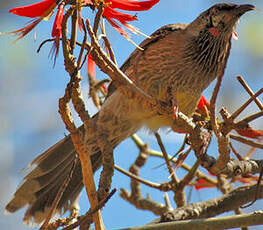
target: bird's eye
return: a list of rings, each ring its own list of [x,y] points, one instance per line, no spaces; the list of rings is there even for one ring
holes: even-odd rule
[[[217,8],[213,8],[212,13],[214,16],[218,15],[219,13],[219,9]]]

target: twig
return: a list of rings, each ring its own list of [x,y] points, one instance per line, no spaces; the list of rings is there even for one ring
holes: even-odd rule
[[[159,229],[168,230],[180,229],[187,230],[198,230],[211,229],[215,230],[224,229],[231,229],[245,226],[249,226],[262,225],[263,223],[263,211],[259,211],[251,213],[233,216],[216,217],[207,219],[186,220],[182,221],[174,221],[170,223],[151,224],[149,225],[144,226],[134,227],[123,229],[118,229],[121,230],[155,230]]]
[[[106,35],[106,33],[104,21],[103,20],[103,25],[101,26],[102,36],[103,39],[105,43],[105,45],[108,50],[111,60],[117,65],[116,59],[111,45]]]
[[[117,62],[111,45],[106,35],[104,34],[103,33],[102,37],[105,43],[105,45],[109,53],[111,59],[117,66]]]
[[[83,101],[81,99],[80,83],[81,77],[80,79],[79,71],[75,62],[75,59],[71,53],[72,52],[67,39],[67,25],[68,19],[72,14],[74,8],[70,8],[66,13],[63,18],[62,25],[62,43],[65,67],[71,78],[69,83],[66,88],[64,97],[59,99],[59,112],[68,130],[71,134],[71,137],[75,148],[78,153],[81,162],[83,179],[83,183],[86,189],[89,199],[91,207],[92,208],[96,207],[98,203],[96,189],[93,177],[93,173],[91,161],[83,142],[83,135],[81,131],[77,130],[72,117],[68,104],[71,98],[75,109],[79,115],[83,122],[85,127],[86,133],[88,132],[87,127],[92,128],[87,125],[89,122],[89,118],[88,114],[85,110],[85,106]],[[102,218],[99,211],[94,214],[94,221],[96,229],[100,230],[104,229]]]
[[[37,50],[37,53],[39,53],[43,45],[48,42],[52,42],[55,41],[55,38],[51,38],[53,39],[47,39],[42,42],[39,46]]]
[[[263,168],[261,168],[258,180],[256,186],[256,190],[254,199],[251,203],[241,206],[241,208],[245,208],[249,207],[255,203],[260,195],[259,196],[260,192],[260,186],[263,174]]]
[[[102,209],[109,200],[115,193],[117,190],[118,189],[114,188],[105,199],[101,200],[98,204],[94,209],[90,209],[86,214],[78,218],[78,220],[74,223],[62,229],[63,230],[70,230],[74,229],[79,226],[83,224],[88,224],[87,222],[91,223],[92,219],[92,217],[97,211]]]
[[[255,142],[242,137],[231,134],[230,133],[230,138],[245,144],[250,146],[258,148],[263,149],[263,144],[257,143]]]
[[[240,215],[244,214],[243,210],[240,208],[235,209],[234,211],[236,215]],[[242,227],[241,226],[241,230],[248,230],[250,229],[246,226]]]
[[[263,92],[263,88],[262,88],[258,91],[245,102],[242,106],[231,115],[230,119],[234,120],[249,104]]]
[[[83,179],[83,183],[85,187],[88,194],[89,200],[92,208],[96,207],[98,204],[98,199],[96,191],[96,187],[94,182],[92,165],[90,157],[88,153],[87,152],[87,148],[85,148],[85,143],[78,142],[84,138],[80,135],[78,135],[78,139],[74,141],[74,145],[80,157],[82,168]],[[81,119],[84,124],[86,133],[85,135],[87,135],[89,131],[94,131],[94,129],[90,121],[90,118],[85,108],[84,102],[82,101],[82,97],[80,89],[80,83],[81,77],[80,79],[79,73],[76,77],[75,87],[73,87],[72,94],[72,102],[76,111],[79,115]],[[96,228],[100,229],[104,229],[104,227],[102,219],[99,212],[98,213],[94,215],[94,220]],[[76,145],[78,145],[77,149]]]
[[[173,211],[168,212],[163,215],[160,220],[153,221],[156,223],[183,220],[189,220],[193,221],[193,219],[202,218],[207,218],[216,216],[229,211],[234,210],[242,205],[254,200],[254,194],[258,186],[254,185],[252,186],[246,186],[240,187],[231,191],[223,196],[212,199],[206,201],[194,203],[178,208]],[[262,199],[263,197],[263,185],[260,185],[259,192],[259,198]],[[234,219],[237,216],[233,216]],[[207,221],[209,219],[204,219]],[[194,212],[191,210],[195,210]],[[241,226],[243,225],[239,225],[239,227]],[[262,223],[263,225],[263,218]],[[210,228],[213,229],[215,228]]]
[[[124,189],[121,189],[120,193],[120,197],[127,201],[128,202],[133,205],[138,209],[144,210],[148,210],[155,214],[156,215],[161,215],[169,211],[169,207],[159,202],[156,202],[152,200],[151,199],[149,196],[146,198],[145,198],[140,194],[136,196]]]
[[[74,9],[71,19],[71,33],[70,44],[71,54],[73,54],[73,51],[75,48],[77,37],[77,11],[78,10]]]
[[[196,174],[196,172],[200,164],[198,159],[193,166],[192,166],[190,170],[186,175],[180,182],[178,187],[181,189],[182,189],[190,183],[195,176]]]
[[[102,14],[104,10],[104,2],[102,1],[100,1],[97,7],[98,10],[94,20],[93,31],[96,36],[97,32],[99,24]]]
[[[248,123],[253,121],[254,120],[259,118],[263,116],[263,111],[259,111],[261,112],[258,112],[247,117],[236,123],[236,126],[242,125],[244,123],[248,124]]]
[[[213,130],[217,137],[220,133],[218,129],[216,121],[215,108],[216,108],[215,104],[217,97],[221,84],[223,78],[224,72],[222,74],[218,75],[216,84],[214,88],[212,96],[210,100],[210,106],[209,108],[210,112],[211,122]]]
[[[72,76],[75,70],[75,65],[74,58],[71,52],[73,52],[72,51],[67,38],[67,23],[70,16],[71,16],[74,10],[71,6],[71,9],[70,7],[64,16],[63,15],[62,26],[62,44],[65,67],[65,70],[70,74],[68,75]]]
[[[103,156],[102,161],[102,167],[103,165],[102,171],[100,177],[99,183],[98,194],[99,200],[104,198],[108,193],[110,189],[111,185],[112,178],[114,171],[114,165],[113,148],[112,144],[108,141],[104,133],[100,133],[102,134],[99,134],[98,140],[97,142],[99,147],[102,152]],[[100,130],[96,130],[99,132],[100,132]]]
[[[186,134],[182,144],[178,151],[173,155],[174,156],[169,157],[169,161],[171,161],[179,154],[184,153],[182,152],[187,151],[191,150],[190,146],[189,145],[186,149],[185,147],[187,139],[187,134]],[[156,166],[155,168],[158,168],[164,165],[165,165],[165,163],[161,163],[161,164]],[[177,164],[178,160],[177,162],[178,159],[173,163]]]
[[[121,191],[120,196],[125,200],[132,204],[137,208],[140,209],[153,211],[152,212],[157,215],[160,215],[169,210],[169,208],[161,203],[153,201],[150,197],[144,198],[141,193],[141,189],[140,184],[137,180],[131,179],[130,188],[131,186],[131,192],[130,194],[127,190],[121,189]],[[140,151],[140,153],[135,162],[130,168],[130,172],[138,177],[139,177],[140,166],[141,168],[146,162],[147,157],[148,159],[148,153],[146,152]]]
[[[84,65],[87,59],[87,57],[89,53],[90,52],[86,52],[86,53],[82,62],[79,68],[79,69],[83,69],[82,68]],[[85,48],[85,45],[84,46]]]
[[[255,147],[251,147],[251,148],[248,152],[245,158],[246,159],[250,159],[252,155],[257,148]],[[257,139],[259,140],[257,141],[261,142],[263,139],[263,137],[261,137]]]
[[[131,137],[131,138],[139,149],[141,151],[145,151],[146,148],[148,153],[148,151],[149,151],[147,143],[144,143],[140,137],[136,134],[133,134]]]
[[[230,190],[229,182],[228,181],[225,175],[221,174],[218,174],[216,175],[217,179],[217,187],[220,192],[221,190],[221,193],[225,194],[229,192]]]
[[[157,140],[159,147],[160,147],[163,154],[163,156],[165,160],[167,167],[173,182],[174,182],[175,185],[179,184],[178,183],[178,178],[177,178],[173,169],[170,163],[170,161],[168,157],[168,155],[164,146],[161,139],[160,135],[156,132],[154,134]]]
[[[255,94],[254,93],[252,90],[241,76],[237,76],[237,79],[243,87],[248,93],[251,97]],[[263,105],[258,98],[254,98],[254,100],[260,110],[263,110]]]
[[[140,177],[138,177],[138,176],[123,169],[117,165],[114,165],[114,168],[125,175],[133,179],[138,181],[139,182],[152,188],[159,189],[157,190],[164,191],[170,191],[171,189],[171,188],[166,182],[165,187],[163,184],[159,184],[143,179]]]
[[[85,45],[87,38],[87,32],[84,22],[83,18],[82,20],[84,35],[84,36],[81,48],[77,62],[77,69],[79,70],[81,66],[82,58],[84,50]]]
[[[210,183],[216,186],[217,184],[216,180],[215,180],[211,177],[198,170],[197,169],[196,173],[195,173],[197,178],[203,178]],[[158,157],[163,158],[163,154],[157,151],[149,149],[148,151],[149,151],[150,156]],[[181,167],[186,170],[189,171],[190,171],[192,167],[191,167],[185,163],[183,163]],[[175,158],[171,160],[172,162],[176,163],[177,159]],[[168,158],[170,159],[173,157],[168,155]]]
[[[229,143],[230,143],[229,139],[229,135],[227,135],[225,136],[220,133],[218,137],[217,138],[218,146],[219,156],[216,162],[217,163],[213,165],[211,169],[214,173],[219,173],[226,165],[229,162],[230,158],[230,148]]]
[[[90,202],[92,208],[97,206],[98,203],[96,189],[95,184],[93,179],[93,175],[92,166],[89,155],[86,152],[86,148],[83,148],[83,143],[80,143],[80,140],[82,140],[82,136],[80,132],[77,132],[77,130],[73,122],[69,108],[68,102],[66,102],[65,96],[62,98],[60,98],[59,103],[59,111],[63,120],[66,125],[67,129],[70,131],[72,140],[74,144],[74,146],[79,155],[81,162],[83,179],[83,183],[86,189]],[[96,229],[104,229],[102,219],[99,212],[94,215],[94,220],[96,227]],[[67,95],[68,93],[64,94]]]
[[[166,191],[164,194],[164,199],[166,207],[170,210],[169,211],[175,210],[174,209],[171,204],[168,193]]]
[[[179,149],[172,157],[170,160],[172,160],[179,154],[184,151],[187,139],[187,133],[184,138],[183,143]]]
[[[209,132],[202,131],[202,127],[201,124],[198,123],[194,129],[189,135],[189,140],[191,144],[191,148],[193,149],[195,154],[197,158],[200,162],[200,165],[205,168],[209,171],[213,173],[215,173],[213,170],[214,165],[218,162],[217,161],[214,157],[207,154],[207,150],[211,141],[212,134]],[[215,169],[218,170],[218,168]]]
[[[215,108],[216,108],[215,104],[220,88],[225,70],[223,69],[221,74],[218,75],[217,81],[215,86],[213,92],[212,96],[210,100],[210,108],[209,106],[212,127],[214,132],[217,137],[219,153],[219,157],[218,159],[211,169],[215,172],[220,171],[226,164],[229,161],[230,157],[229,141],[229,137],[227,136],[222,135],[219,129],[218,129],[215,112]]]
[[[245,159],[236,151],[231,142],[229,144],[232,151],[238,159],[239,160],[241,161]]]

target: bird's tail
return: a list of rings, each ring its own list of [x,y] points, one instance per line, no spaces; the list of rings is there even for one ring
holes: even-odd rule
[[[71,171],[74,163],[75,165],[72,177],[61,198],[56,209],[56,212],[61,214],[70,209],[75,202],[77,202],[80,193],[83,187],[82,178],[81,164],[76,152],[70,136],[67,136],[39,156],[30,163],[30,167],[35,167],[29,174],[25,176],[23,184],[16,191],[12,200],[6,205],[6,211],[13,213],[27,205],[28,206],[24,217],[24,222],[28,224],[33,223],[41,223],[47,216],[51,206],[57,194],[67,177],[69,177]],[[91,156],[93,171],[95,171],[101,166],[102,160],[102,155],[100,150]]]
[[[25,223],[41,223],[47,216],[54,200],[64,182],[70,175],[72,168],[76,161],[76,152],[70,136],[67,136],[31,162],[30,167],[36,166],[29,174],[25,176],[24,181],[15,193],[13,199],[6,205],[6,211],[11,213],[26,206],[27,208],[24,218]],[[91,158],[93,169],[94,172],[102,165],[102,155],[97,142],[99,137],[108,141],[104,143],[109,143],[113,149],[121,142],[137,131],[142,125],[145,118],[145,113],[149,116],[144,109],[143,111],[141,106],[130,99],[124,97],[118,91],[108,98],[99,112],[92,119],[96,127],[96,131],[88,133],[86,146]],[[80,160],[77,157],[77,162],[74,168],[73,174],[59,202],[56,212],[61,214],[70,209],[78,199],[79,194],[83,187],[82,178],[82,172]],[[84,125],[78,129],[84,133]]]

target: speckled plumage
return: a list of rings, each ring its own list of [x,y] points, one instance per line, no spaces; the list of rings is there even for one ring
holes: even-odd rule
[[[190,24],[171,24],[161,28],[151,35],[150,39],[143,41],[140,46],[145,50],[141,51],[136,49],[122,66],[121,70],[143,90],[153,97],[168,103],[176,102],[179,110],[189,116],[193,113],[203,91],[216,77],[224,73],[231,45],[231,38],[233,30],[239,17],[246,12],[254,8],[250,5],[217,4],[204,12]],[[14,212],[23,207],[29,205],[24,218],[24,222],[40,222],[44,220],[58,190],[67,176],[73,163],[76,153],[70,137],[66,137],[42,154],[30,164],[37,165],[25,178],[24,182],[15,193],[14,197],[6,207],[7,211]],[[156,111],[145,110],[141,105],[134,100],[126,97],[117,89],[112,84],[109,89],[109,94],[100,111],[92,118],[97,131],[89,134],[87,145],[88,151],[91,155],[94,171],[100,167],[102,156],[97,144],[98,138],[106,139],[114,148],[122,141],[144,126],[152,130],[157,130],[161,127],[170,127],[177,130],[172,116],[161,115]],[[76,200],[83,186],[80,161],[78,161],[71,180],[62,197],[57,208],[57,212],[67,211]],[[84,131],[82,126],[80,130]]]

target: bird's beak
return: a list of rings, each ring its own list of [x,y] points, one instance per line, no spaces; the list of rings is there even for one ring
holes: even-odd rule
[[[248,4],[244,4],[242,5],[238,5],[234,10],[238,16],[241,16],[245,13],[249,11],[254,10],[256,9],[254,5]]]

